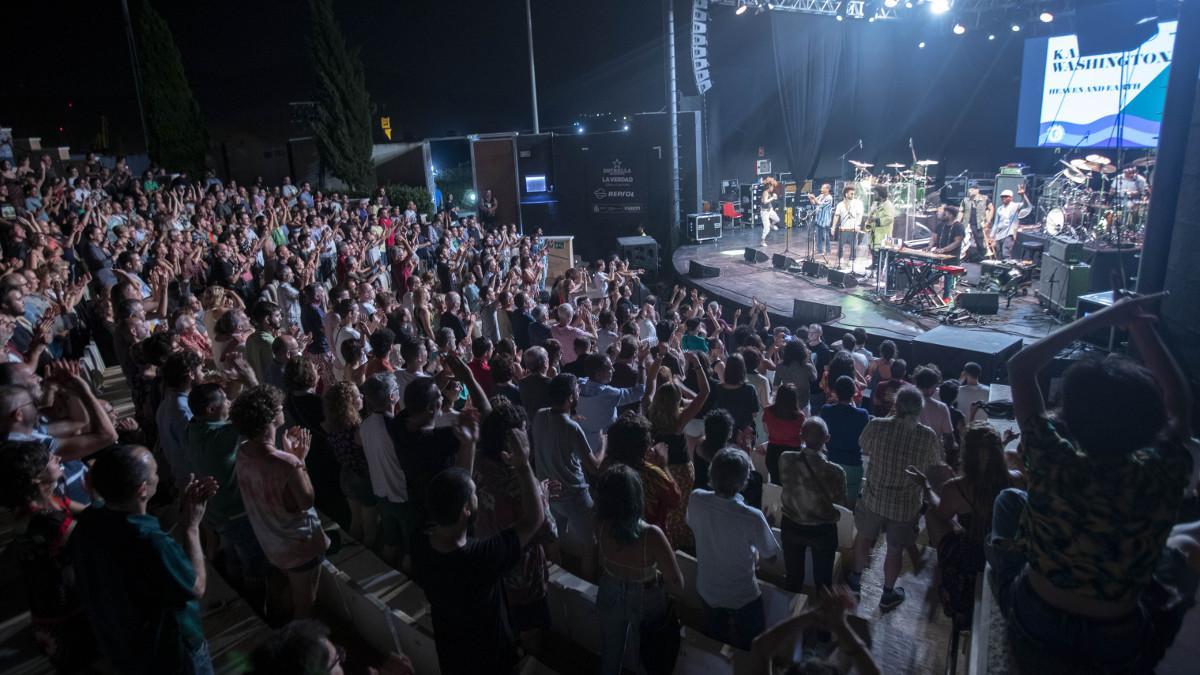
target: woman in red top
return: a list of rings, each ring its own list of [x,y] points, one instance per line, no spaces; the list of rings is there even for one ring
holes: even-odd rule
[[[779,458],[782,452],[798,450],[802,447],[801,430],[806,418],[799,404],[800,397],[794,384],[784,383],[777,392],[774,404],[765,409],[763,419],[768,437],[766,462],[771,482],[780,485]]]

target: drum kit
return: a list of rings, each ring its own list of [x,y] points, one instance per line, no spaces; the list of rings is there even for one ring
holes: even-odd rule
[[[1123,231],[1125,237],[1137,236],[1145,226],[1148,201],[1148,195],[1138,195],[1134,198],[1110,196],[1110,187],[1119,175],[1119,167],[1108,158],[1099,154],[1089,154],[1085,157],[1059,161],[1062,167],[1055,176],[1043,185],[1038,201],[1038,209],[1044,223],[1046,233],[1052,236],[1064,235],[1090,242],[1119,236],[1118,229]],[[1156,162],[1153,156],[1131,161],[1125,168],[1152,168]]]
[[[887,163],[884,168],[891,170],[874,174],[870,171],[875,165],[854,160],[848,160],[855,170],[853,185],[868,212],[871,206],[873,186],[879,185],[886,186],[890,198],[898,212],[924,211],[927,188],[932,181],[928,174],[930,168],[938,164],[937,160],[919,160],[910,166],[899,162]]]

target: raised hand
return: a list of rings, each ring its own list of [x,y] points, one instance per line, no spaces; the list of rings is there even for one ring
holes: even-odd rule
[[[283,436],[283,445],[285,451],[295,456],[301,460],[305,459],[311,447],[311,432],[301,427],[296,426],[288,429]]]
[[[506,450],[502,453],[502,457],[508,466],[519,467],[528,465],[530,460],[530,445],[528,435],[523,429],[515,428],[508,431],[505,444]],[[561,493],[561,484],[557,487]]]
[[[216,479],[210,476],[206,476],[197,478],[194,474],[189,474],[188,480],[183,492],[180,503],[181,519],[186,528],[190,528],[198,525],[203,518],[208,500],[217,492],[219,485]]]

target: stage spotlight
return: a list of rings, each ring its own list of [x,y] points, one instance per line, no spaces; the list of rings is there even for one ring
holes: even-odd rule
[[[926,47],[926,43],[923,41],[922,41],[918,43],[918,47],[919,49],[923,49]]]
[[[956,23],[953,27],[953,32],[957,35],[963,35],[966,31],[966,27],[960,23]]]
[[[841,15],[837,15],[836,18],[836,20],[840,22],[843,21],[844,21],[844,17]]]
[[[577,125],[577,126],[576,130],[578,134],[582,134],[585,133],[585,128],[581,125]]]
[[[1048,12],[1044,12],[1039,15],[1039,20],[1044,23],[1051,23],[1054,19],[1053,13]]]
[[[1011,27],[1011,31],[1014,32],[1020,32],[1022,27],[1018,24],[1013,24]]]
[[[987,39],[990,41],[994,41],[996,36],[993,34],[989,34]]]
[[[933,0],[930,4],[930,12],[936,15],[944,14],[950,10],[950,4],[949,0]]]
[[[626,123],[622,126],[622,130],[625,131],[629,131],[630,129],[630,125],[627,123]]]
[[[735,11],[735,15],[743,15],[746,11],[748,7],[745,0],[739,0],[738,6]]]
[[[467,204],[471,204],[475,203],[477,196],[474,190],[468,190],[465,195],[465,201]]]
[[[907,9],[911,9],[913,7],[913,3],[911,1],[907,1],[906,3],[905,1],[905,6]]]
[[[884,0],[884,6],[887,8],[895,8],[899,4],[899,0]]]

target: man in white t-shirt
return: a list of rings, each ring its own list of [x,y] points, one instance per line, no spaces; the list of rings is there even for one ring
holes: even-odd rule
[[[969,362],[964,365],[960,378],[960,383],[956,405],[957,409],[964,414],[968,423],[979,421],[986,422],[989,416],[982,408],[976,409],[974,404],[978,402],[987,403],[990,399],[990,391],[989,387],[978,382],[983,372],[979,363]]]
[[[409,503],[406,477],[387,428],[388,421],[392,418],[395,410],[402,400],[396,379],[392,373],[378,373],[368,378],[362,387],[364,404],[368,413],[360,426],[360,435],[373,493],[379,500],[377,507],[379,515],[378,540],[384,560],[398,568],[404,555],[410,548],[413,534],[418,530],[419,510]]]
[[[843,200],[835,207],[832,223],[832,231],[838,238],[838,266],[840,267],[845,248],[849,247],[849,256],[852,267],[856,257],[856,253],[860,236],[862,232],[862,222],[864,214],[864,206],[862,201],[856,197],[855,187],[847,185],[843,190]]]
[[[913,383],[921,392],[924,398],[924,406],[919,417],[919,422],[935,431],[942,440],[944,447],[948,456],[952,456],[957,447],[952,419],[948,406],[937,398],[938,390],[941,383],[941,373],[933,366],[923,366],[917,368],[913,376]]]

